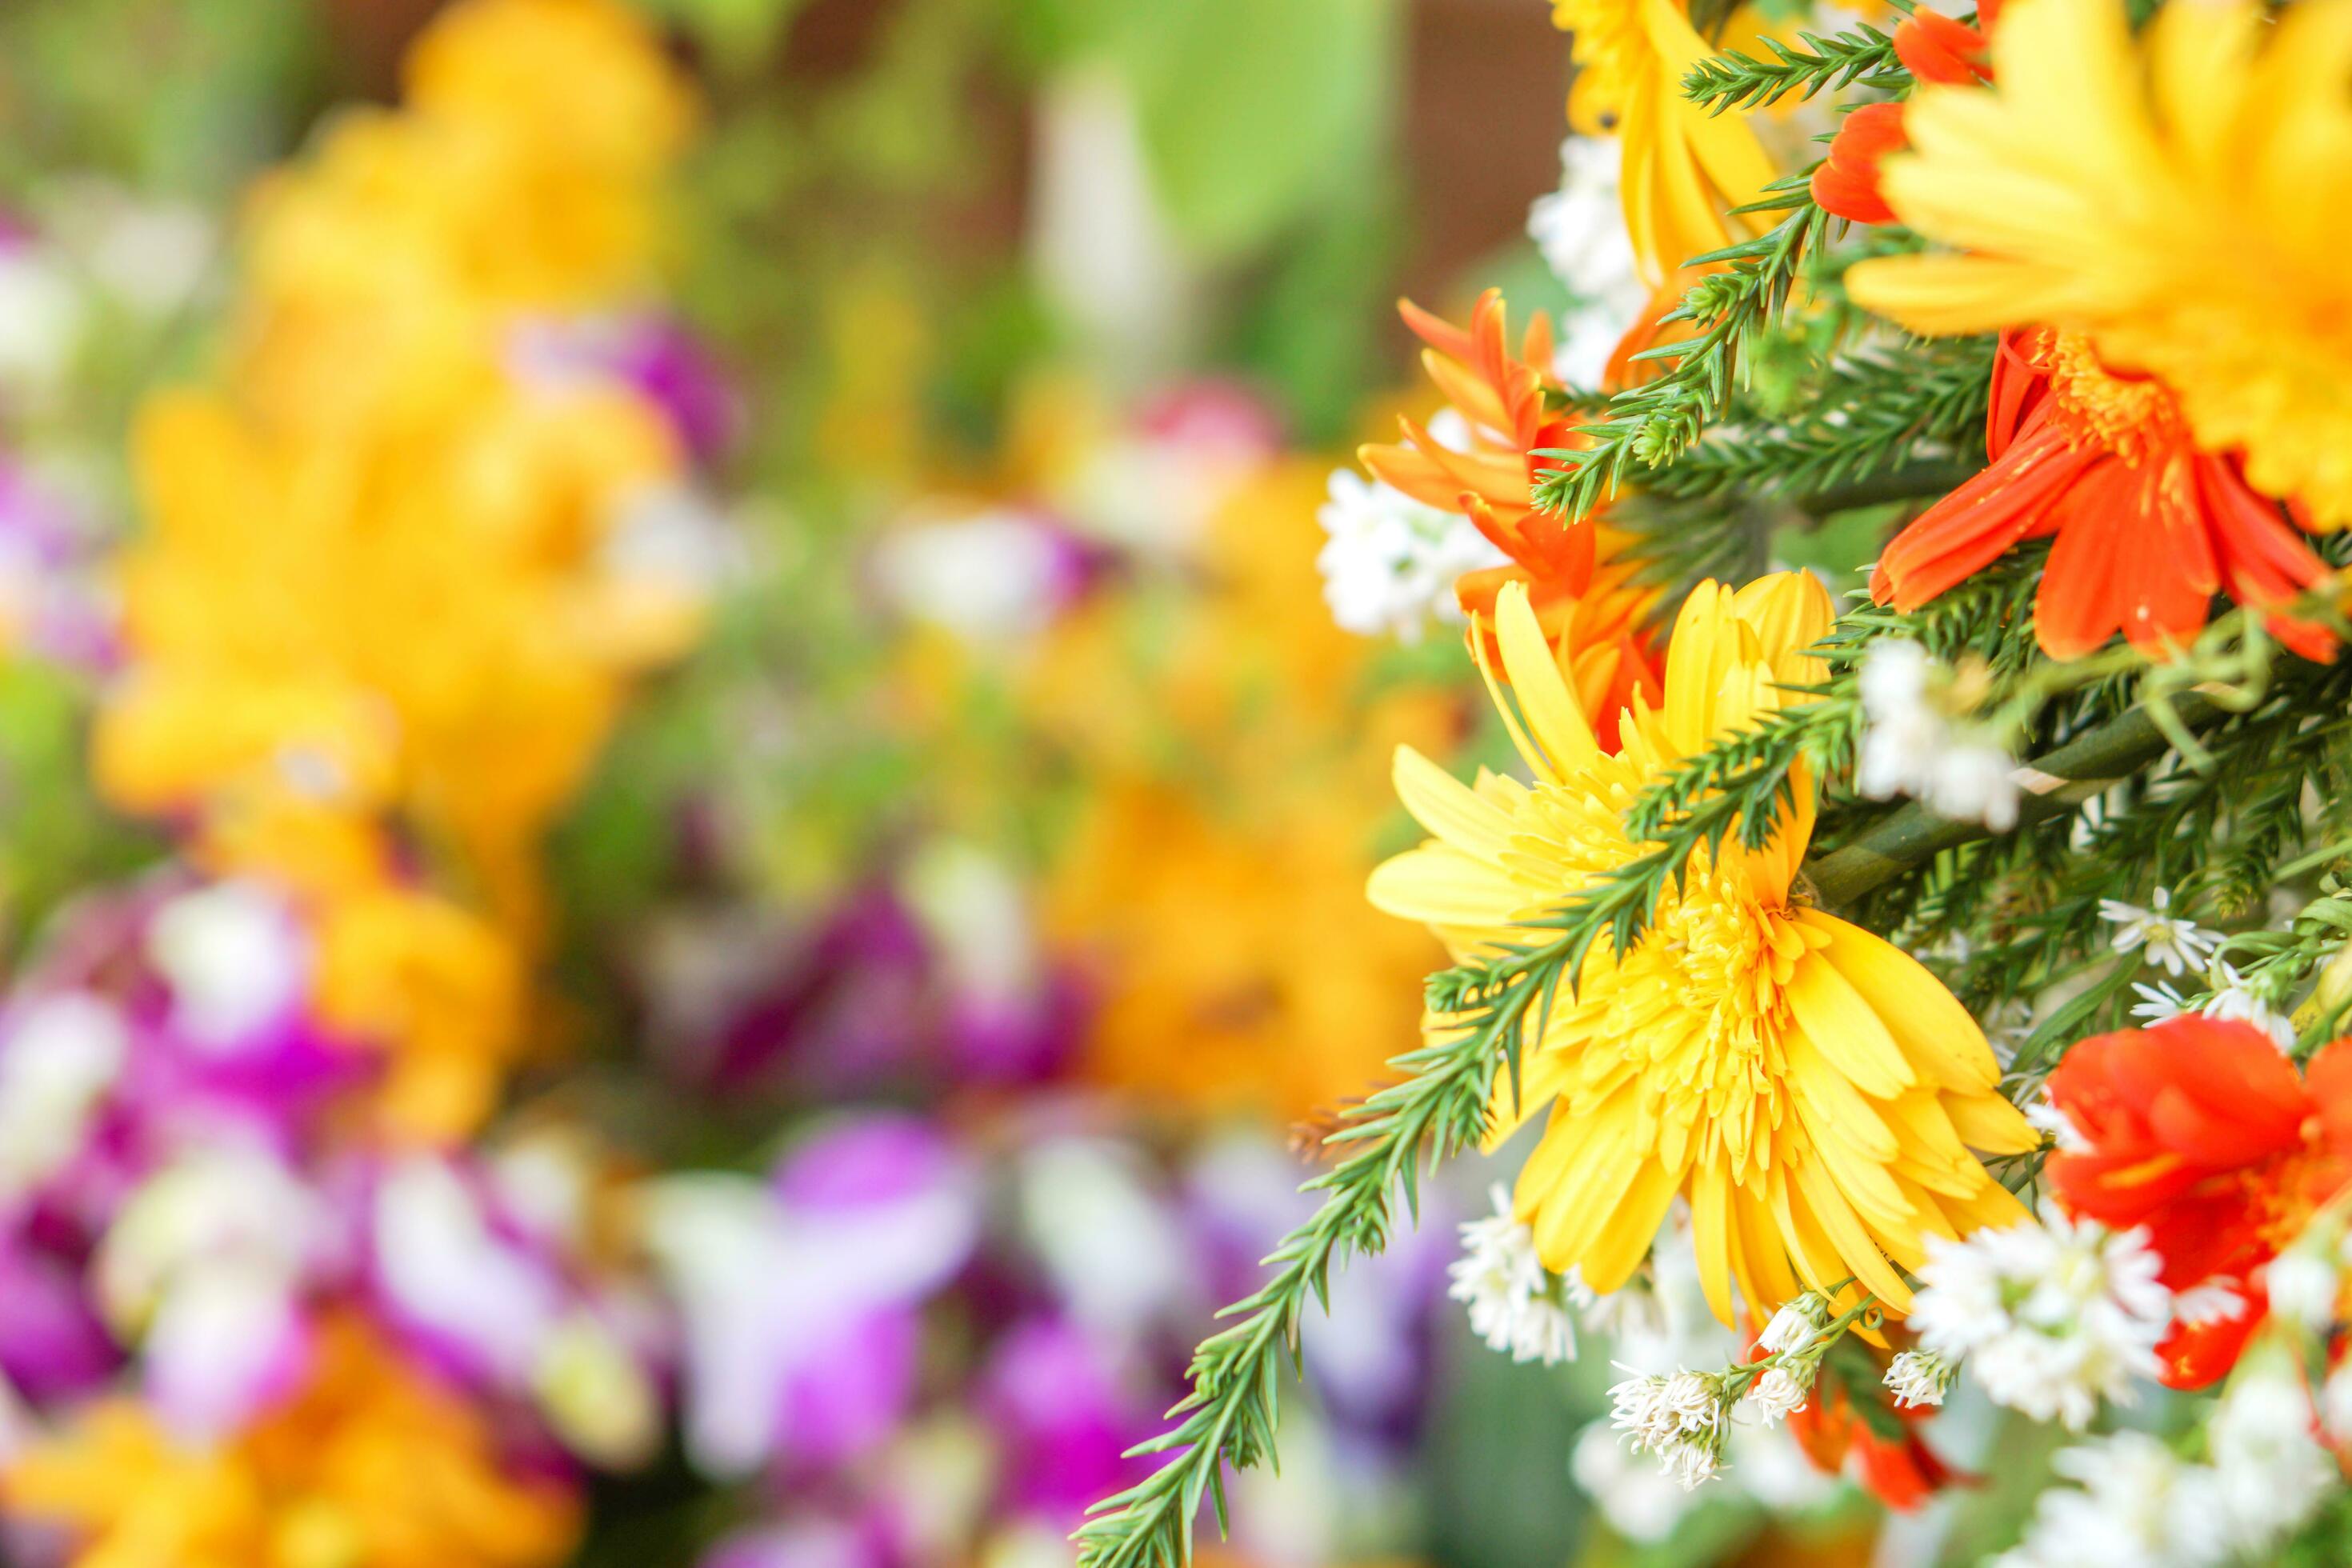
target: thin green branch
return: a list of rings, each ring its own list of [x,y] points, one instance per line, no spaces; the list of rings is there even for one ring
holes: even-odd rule
[[[1895,92],[1908,87],[1912,79],[1895,54],[1890,36],[1864,24],[1850,32],[1823,37],[1801,32],[1797,47],[1768,36],[1760,40],[1775,58],[1765,61],[1734,50],[1699,62],[1685,74],[1681,84],[1682,96],[1718,115],[1727,110],[1744,110],[1791,97],[1806,100],[1823,90],[1860,83],[1866,89]]]

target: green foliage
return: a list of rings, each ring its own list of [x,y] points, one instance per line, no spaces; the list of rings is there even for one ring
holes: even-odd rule
[[[1740,381],[1743,359],[1753,338],[1776,321],[1810,255],[1821,245],[1832,219],[1810,200],[1803,175],[1776,183],[1750,211],[1784,213],[1776,226],[1751,240],[1693,259],[1694,263],[1727,262],[1727,270],[1703,278],[1665,321],[1695,322],[1700,329],[1696,339],[1647,351],[1642,358],[1670,361],[1670,367],[1654,381],[1618,394],[1608,404],[1603,422],[1580,428],[1591,446],[1541,453],[1561,465],[1534,489],[1538,507],[1582,518],[1623,485],[1653,470],[1667,468],[1689,451],[1710,422],[1728,409]]]
[[[1727,110],[1747,110],[1790,97],[1805,100],[1825,89],[1858,85],[1869,89],[1893,91],[1907,86],[1911,79],[1895,56],[1890,37],[1865,24],[1849,32],[1824,37],[1801,32],[1795,47],[1769,36],[1761,40],[1774,58],[1765,61],[1733,50],[1697,63],[1684,76],[1683,96],[1719,114]]]

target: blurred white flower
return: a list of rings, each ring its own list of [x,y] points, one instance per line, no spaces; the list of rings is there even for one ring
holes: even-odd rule
[[[884,597],[899,613],[979,647],[1001,647],[1032,637],[1049,626],[1076,594],[1082,570],[1072,542],[1042,521],[1018,511],[992,510],[960,518],[910,522],[886,534],[873,554],[873,572]]]
[[[84,1145],[94,1114],[121,1074],[131,1045],[127,1025],[113,1005],[88,993],[69,992],[40,996],[24,1006],[0,1037],[0,1199],[21,1197],[66,1165]]]
[[[2343,1483],[2336,1462],[2315,1437],[2314,1405],[2299,1373],[2283,1355],[2257,1351],[2232,1376],[2207,1428],[2207,1439],[2220,1514],[2228,1524],[2227,1550],[2242,1558],[2264,1555],[2313,1514],[2324,1498]]]
[[[1538,198],[1530,208],[1526,227],[1549,268],[1571,297],[1555,363],[1556,374],[1570,385],[1587,389],[1598,384],[1617,342],[1640,316],[1649,299],[1624,222],[1621,192],[1621,150],[1617,138],[1570,136],[1561,142],[1561,179],[1558,190]]]
[[[2075,1221],[2050,1207],[2040,1221],[1979,1232],[1964,1242],[1929,1237],[1910,1323],[1923,1350],[1967,1365],[1989,1397],[2042,1421],[2059,1420],[2077,1432],[2088,1425],[2101,1400],[2129,1402],[2134,1377],[2155,1378],[2161,1370],[2154,1351],[2174,1321],[2172,1296],[2158,1279],[2163,1261],[2147,1247],[2145,1231],[2111,1234],[2092,1221]]]
[[[2334,1321],[2342,1286],[2340,1267],[2323,1249],[2297,1245],[2283,1252],[2269,1263],[2263,1275],[2271,1310],[2284,1319],[2309,1330],[2323,1331]]]
[[[400,1162],[383,1174],[373,1195],[374,1275],[390,1303],[415,1324],[465,1348],[487,1373],[508,1384],[525,1383],[563,1303],[557,1278],[547,1265],[495,1233],[478,1196],[460,1173],[444,1160],[421,1155]]]
[[[1328,499],[1318,513],[1328,538],[1318,557],[1326,599],[1337,626],[1361,636],[1393,635],[1407,643],[1419,642],[1430,621],[1459,625],[1464,618],[1453,589],[1457,576],[1502,563],[1507,558],[1465,515],[1427,506],[1384,483],[1341,467],[1329,476]]]
[[[1922,645],[1907,638],[1883,637],[1872,643],[1859,672],[1858,689],[1865,721],[1855,772],[1855,788],[1873,799],[1914,796],[1939,815],[1954,820],[1980,822],[1998,832],[2013,828],[2018,819],[2019,798],[2014,761],[2000,750],[1967,740],[1939,707],[1934,685],[1935,662]]]
[[[1993,1561],[1993,1568],[2198,1568],[2213,1560],[2195,1543],[2202,1531],[2193,1520],[2202,1506],[2193,1470],[2153,1436],[2126,1430],[2061,1451],[2053,1461],[2053,1470],[2076,1485],[2050,1488],[2037,1500],[2035,1514],[2020,1545]]]
[[[1570,1474],[1580,1488],[1597,1504],[1612,1528],[1633,1542],[1650,1542],[1664,1539],[1695,1505],[1695,1501],[1655,1464],[1646,1462],[1629,1450],[1608,1422],[1595,1421],[1582,1429],[1570,1453]]]
[[[2177,976],[2187,969],[2201,966],[2221,940],[2218,934],[2206,931],[2188,919],[2170,914],[2171,896],[2168,888],[2159,887],[2153,891],[2150,906],[2145,908],[2112,899],[2100,900],[2099,915],[2119,928],[2111,940],[2112,949],[2121,954],[2144,947],[2147,961]]]
[[[175,895],[155,912],[147,931],[148,956],[172,990],[172,1023],[193,1045],[212,1049],[233,1050],[255,1033],[285,1016],[299,1002],[305,984],[308,957],[301,930],[283,899],[259,883],[231,879]]]
[[[1498,1184],[1492,1189],[1493,1215],[1460,1226],[1464,1256],[1449,1266],[1449,1298],[1466,1304],[1471,1328],[1491,1350],[1508,1352],[1516,1362],[1538,1361],[1550,1365],[1576,1356],[1575,1327],[1566,1305],[1538,1257],[1531,1228],[1515,1217],[1509,1192]]]

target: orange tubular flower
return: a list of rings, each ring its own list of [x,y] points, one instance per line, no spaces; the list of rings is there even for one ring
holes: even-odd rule
[[[2352,1173],[2352,1041],[2337,1041],[2314,1057],[2302,1078],[2265,1034],[2248,1024],[2183,1016],[2148,1028],[2096,1037],[2075,1045],[2048,1080],[2050,1098],[2083,1139],[2084,1147],[2053,1154],[2045,1173],[2060,1203],[2070,1212],[2117,1229],[2145,1226],[2164,1264],[2163,1282],[2177,1291],[2209,1281],[2227,1282],[2249,1299],[2236,1317],[2177,1327],[2158,1351],[2172,1387],[2200,1388],[2227,1373],[2267,1310],[2259,1273]]]
[[[1879,102],[1854,108],[1843,122],[1825,158],[1811,177],[1811,187],[1816,204],[1832,214],[1860,223],[1883,224],[1895,221],[1878,187],[1881,161],[1907,145],[1901,102]],[[1899,23],[1892,37],[1896,55],[1917,80],[1948,85],[1990,79],[1985,31],[1923,8]],[[1997,0],[1986,0],[1979,12],[1981,28],[1990,29],[1999,13]]]
[[[2135,647],[2154,654],[2201,629],[2217,589],[2252,605],[2279,605],[2326,579],[2327,570],[2274,504],[2248,488],[2237,459],[2198,450],[2174,394],[2158,381],[2107,369],[2080,333],[2035,327],[2005,334],[1993,371],[1987,439],[1990,466],[1916,518],[1885,548],[1873,580],[1874,597],[1906,612],[1919,607],[1982,569],[2023,539],[2055,539],[2036,597],[2039,645],[2054,658],[2081,658],[2120,629]],[[2272,630],[2305,657],[2329,658],[2334,639],[2311,625],[2273,620]]]
[[[1447,447],[1414,420],[1402,420],[1403,443],[1361,447],[1359,458],[1376,478],[1427,505],[1463,512],[1509,563],[1465,574],[1456,584],[1457,599],[1497,669],[1502,666],[1492,626],[1496,596],[1507,583],[1524,583],[1546,639],[1560,657],[1587,710],[1603,716],[1604,743],[1613,744],[1615,718],[1639,691],[1655,701],[1663,690],[1656,656],[1645,622],[1654,595],[1633,582],[1634,563],[1621,558],[1626,541],[1591,518],[1570,520],[1535,508],[1532,489],[1559,465],[1537,454],[1580,444],[1573,422],[1551,406],[1552,331],[1540,312],[1530,322],[1517,354],[1507,346],[1506,308],[1499,289],[1482,294],[1465,331],[1406,301],[1399,306],[1404,321],[1428,346],[1422,358],[1428,374],[1470,429],[1468,449]]]

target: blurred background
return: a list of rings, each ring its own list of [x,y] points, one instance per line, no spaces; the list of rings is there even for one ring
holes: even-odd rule
[[[1489,284],[1524,312],[1588,305],[1561,159],[1568,45],[1535,0],[15,0],[0,9],[0,1548],[8,1563],[110,1568],[619,1563],[743,1568],[1056,1563],[1084,1505],[1134,1479],[1194,1343],[1291,1223],[1322,1131],[1412,1042],[1432,942],[1362,903],[1364,872],[1413,837],[1386,776],[1400,740],[1455,761],[1500,758],[1454,630],[1327,606],[1318,552],[1366,494],[1349,453],[1433,407],[1396,298],[1458,315]],[[1344,1275],[1286,1416],[1283,1475],[1240,1477],[1224,1564],[1864,1562],[1876,1515],[1776,1432],[1696,1503],[1591,1428],[1609,1357],[1549,1371],[1485,1351],[1445,1295],[1457,1225],[1488,1207],[1476,1158],[1428,1191],[1421,1230]],[[1727,1344],[1670,1278],[1613,1355],[1720,1361]]]

